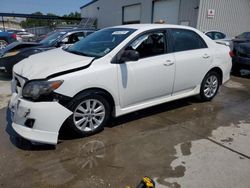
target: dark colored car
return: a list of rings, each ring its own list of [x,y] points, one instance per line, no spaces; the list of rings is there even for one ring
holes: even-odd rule
[[[236,75],[240,75],[240,71],[241,69],[245,69],[250,70],[250,42],[245,42],[247,43],[240,43],[235,46],[234,47],[234,52],[233,63],[232,72]]]
[[[52,49],[60,47],[66,45],[72,44],[81,40],[87,36],[88,35],[94,32],[94,30],[78,29],[72,29],[74,30],[69,30],[53,32],[52,34],[48,36],[44,39],[37,43],[23,42],[15,42],[9,45],[4,49],[0,52],[0,71],[3,72],[10,74],[12,73],[12,69],[15,64],[31,55],[35,54]]]
[[[5,32],[0,32],[0,51],[3,49],[9,44],[15,41],[16,41],[16,34]]]
[[[234,54],[233,61],[233,65],[232,70],[233,74],[237,75],[241,75],[240,74],[241,69],[245,69],[250,70],[250,32],[245,32],[235,37],[235,39],[233,39],[233,50]]]
[[[235,39],[233,39],[233,42],[236,43],[243,43],[250,42],[250,32],[245,32],[235,37]]]

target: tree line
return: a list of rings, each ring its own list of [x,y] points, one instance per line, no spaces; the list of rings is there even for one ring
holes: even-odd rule
[[[71,20],[61,20],[41,19],[27,18],[26,20],[21,22],[21,26],[24,28],[37,27],[43,26],[47,26],[52,27],[56,25],[63,25],[61,24],[68,25],[74,25],[79,23],[79,21]],[[66,14],[61,17],[81,18],[81,14],[77,12],[71,12],[70,14]],[[31,13],[34,15],[45,15],[40,12],[34,12],[36,13]],[[49,14],[44,14],[46,15],[49,16],[58,16],[52,13],[47,13]]]

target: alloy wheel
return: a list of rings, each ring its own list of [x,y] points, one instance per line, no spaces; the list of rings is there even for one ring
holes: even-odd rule
[[[216,94],[218,87],[219,83],[218,78],[214,75],[212,75],[208,77],[205,83],[204,90],[204,94],[207,98],[211,98]]]
[[[74,124],[80,131],[86,132],[90,132],[96,130],[103,122],[105,118],[106,113],[105,112],[105,108],[103,104],[103,103],[96,99],[88,99],[79,104],[75,110],[73,114],[73,118]]]

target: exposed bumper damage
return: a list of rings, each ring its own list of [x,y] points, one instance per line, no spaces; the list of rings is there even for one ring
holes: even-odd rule
[[[57,102],[32,102],[22,99],[15,93],[13,93],[10,103],[9,107],[12,113],[12,125],[14,130],[21,136],[31,141],[49,144],[57,144],[58,140],[59,131],[61,127],[64,122],[72,113],[71,111],[61,105]]]

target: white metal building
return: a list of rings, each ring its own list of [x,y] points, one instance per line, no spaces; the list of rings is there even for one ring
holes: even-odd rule
[[[153,23],[162,20],[170,24],[180,24],[195,27],[203,31],[212,30],[219,30],[225,32],[230,36],[234,36],[245,31],[250,31],[250,0],[93,0],[93,1],[81,7],[81,16],[87,18],[96,18],[98,28],[102,28],[116,25],[136,23]]]

